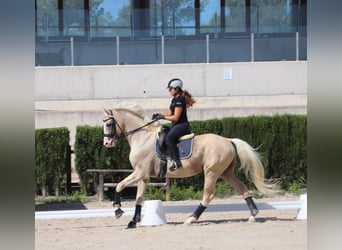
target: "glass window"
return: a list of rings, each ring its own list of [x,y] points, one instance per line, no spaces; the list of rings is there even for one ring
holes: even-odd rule
[[[251,0],[252,5],[251,14],[251,26],[252,32],[257,33],[279,33],[294,32],[293,24],[292,19],[292,7],[291,0]]]
[[[155,16],[154,22],[154,26],[161,27],[162,34],[166,36],[174,36],[195,35],[195,9],[193,0],[181,0],[177,1],[169,0],[158,0],[160,1],[155,1],[149,6],[155,6],[155,12],[151,16]]]
[[[151,27],[150,31],[150,35],[153,36],[159,36],[163,35],[162,28],[162,0],[150,0],[150,27]]]
[[[246,0],[226,0],[225,3],[225,32],[245,32],[246,30]]]
[[[218,33],[220,30],[220,0],[208,0],[206,1],[200,1],[200,32],[203,33]]]
[[[37,0],[36,3],[36,12],[37,20],[36,22],[37,36],[43,36],[47,38],[51,36],[58,36],[58,32],[59,30],[58,25],[59,21],[58,8],[58,1],[56,0]]]
[[[85,21],[84,0],[63,0],[63,5],[64,31],[64,35],[69,36],[84,36],[85,34],[85,27],[86,29]]]
[[[105,0],[101,1],[97,0],[90,0],[89,2],[90,8],[89,13],[90,17],[90,37],[106,37],[127,36],[131,36],[131,16],[132,6],[130,0]]]

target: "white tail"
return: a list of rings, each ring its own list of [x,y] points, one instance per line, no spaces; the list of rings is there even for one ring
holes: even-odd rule
[[[252,147],[246,142],[238,138],[234,138],[230,140],[235,144],[238,156],[239,156],[241,164],[241,169],[243,169],[245,176],[253,182],[258,190],[263,194],[267,196],[273,196],[279,192],[278,187],[278,183],[267,180],[265,180],[264,175],[264,167],[261,161],[261,157],[259,153]]]

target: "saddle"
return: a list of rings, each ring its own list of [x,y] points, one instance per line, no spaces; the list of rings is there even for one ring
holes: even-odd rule
[[[180,160],[190,158],[192,154],[192,150],[193,144],[194,133],[190,133],[192,134],[187,134],[179,138],[177,145],[179,152]],[[169,129],[168,127],[164,126],[163,126],[161,130],[158,134],[155,141],[155,147],[154,147],[156,155],[161,159],[166,160],[166,159],[170,159],[170,156],[165,143],[165,137]]]
[[[169,127],[163,125],[159,133],[157,134],[154,145],[154,150],[156,154],[161,160],[160,164],[161,170],[159,176],[161,178],[165,177],[166,169],[167,159],[171,159],[170,155],[167,148],[165,141],[165,137],[169,131]],[[177,145],[179,152],[180,160],[190,158],[192,154],[193,148],[194,133],[190,133],[192,134],[187,134],[179,138]]]

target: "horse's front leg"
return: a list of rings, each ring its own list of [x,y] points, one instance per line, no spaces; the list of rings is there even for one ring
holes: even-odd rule
[[[137,189],[136,200],[135,211],[134,215],[132,219],[129,223],[127,227],[128,228],[136,228],[136,224],[141,221],[141,213],[142,205],[144,198],[144,193],[145,193],[148,181],[149,180],[142,180],[138,182]]]
[[[114,196],[113,207],[116,208],[115,212],[115,216],[116,218],[120,218],[123,214],[124,212],[121,208],[121,193],[124,189],[126,187],[129,185],[136,183],[140,180],[141,180],[141,176],[135,170],[133,173],[128,176],[118,184],[115,190]]]

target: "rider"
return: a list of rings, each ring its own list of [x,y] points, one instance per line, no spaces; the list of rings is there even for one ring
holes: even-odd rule
[[[171,125],[170,129],[165,138],[165,142],[167,146],[172,160],[172,164],[168,170],[172,172],[182,166],[180,159],[179,152],[177,147],[178,139],[183,135],[191,133],[190,126],[187,116],[187,108],[192,106],[195,102],[191,94],[187,91],[182,89],[183,83],[181,79],[175,78],[169,81],[167,88],[173,98],[172,98],[170,106],[168,112],[160,114],[154,114],[152,118],[155,119],[163,119],[171,121]]]

